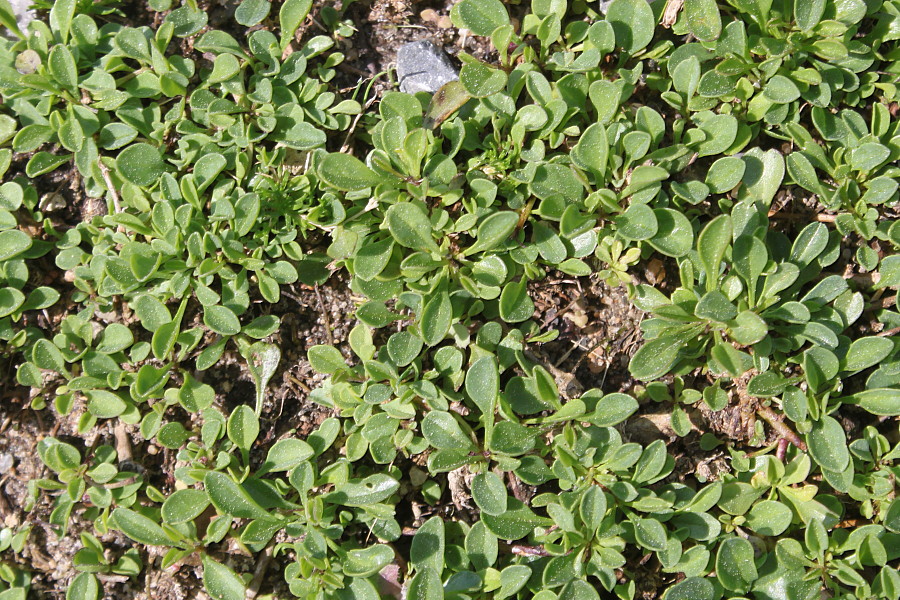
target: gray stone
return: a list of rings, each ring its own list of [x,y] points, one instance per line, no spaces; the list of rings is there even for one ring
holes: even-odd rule
[[[428,41],[419,41],[406,44],[399,49],[397,56],[397,69],[401,91],[409,93],[423,92],[434,93],[447,82],[458,79],[458,73],[455,67],[443,50]]]
[[[11,470],[14,464],[14,460],[11,454],[4,453],[0,453],[0,476],[4,475]]]
[[[29,8],[32,4],[34,0],[9,0],[19,28],[24,32],[30,22],[36,18],[36,14],[33,10],[29,10]],[[5,34],[12,35],[7,33],[4,27],[3,29]]]

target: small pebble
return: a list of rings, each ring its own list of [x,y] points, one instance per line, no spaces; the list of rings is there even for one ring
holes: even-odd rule
[[[458,79],[458,71],[442,49],[427,41],[419,41],[406,44],[399,49],[397,56],[397,71],[400,82],[400,90],[407,93],[414,93],[421,92],[434,93],[447,82]]]
[[[0,453],[0,476],[5,475],[12,468],[14,464],[14,460],[12,454]]]

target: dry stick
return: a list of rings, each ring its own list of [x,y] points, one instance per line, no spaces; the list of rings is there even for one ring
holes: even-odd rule
[[[876,336],[881,337],[886,337],[893,336],[900,333],[900,327],[897,327],[877,333]]]
[[[132,449],[128,434],[125,429],[125,425],[120,421],[118,421],[114,428],[115,446],[119,462],[128,461],[133,459]]]
[[[791,220],[807,219],[810,218],[806,215],[798,213],[785,213],[774,209],[769,211],[767,216],[774,219]],[[826,223],[833,223],[836,219],[836,215],[833,215],[821,213],[817,213],[813,217],[816,221]]]
[[[325,332],[330,345],[334,346],[334,341],[331,330],[331,324],[323,301],[320,293],[318,284],[313,285],[318,300],[321,313],[325,328]]]
[[[762,405],[757,408],[756,414],[764,420],[781,436],[786,439],[802,451],[806,451],[806,445],[803,441],[792,429],[779,419],[778,415],[768,406]]]
[[[256,566],[253,577],[245,592],[245,600],[253,600],[258,594],[266,573],[272,560],[274,540],[274,537],[266,547]]]
[[[105,183],[110,193],[114,208],[115,213],[121,213],[122,209],[117,191],[111,179],[108,168],[101,159],[97,161]]]

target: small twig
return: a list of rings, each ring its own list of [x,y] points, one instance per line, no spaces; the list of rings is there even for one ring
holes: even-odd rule
[[[300,380],[292,375],[288,375],[289,379],[294,383],[300,387],[307,394],[311,393],[311,389],[307,386]]]
[[[349,153],[350,145],[350,141],[361,118],[365,114],[365,110],[362,110],[356,117],[348,130],[344,141],[340,150],[341,153]],[[377,95],[372,97],[369,101],[367,101],[364,107],[366,109],[370,108],[377,98]],[[362,70],[360,73],[364,73]],[[369,76],[370,78],[374,76]]]
[[[334,341],[331,330],[331,325],[319,288],[318,284],[315,284],[314,289],[318,300],[327,339],[329,344],[333,346],[334,345]]]
[[[789,426],[785,424],[773,410],[769,407],[761,404],[757,409],[756,414],[768,423],[777,433],[802,451],[806,451],[807,447],[803,441]]]
[[[123,212],[117,191],[111,179],[108,167],[100,159],[98,162],[99,168],[111,197],[113,204],[115,213],[119,213]]]
[[[125,429],[125,424],[118,420],[114,428],[115,446],[119,462],[131,461],[133,457],[132,449],[128,433]]]
[[[771,209],[767,216],[772,219],[789,220],[807,220],[811,218],[807,215],[799,213],[787,213],[781,212],[776,209]],[[821,213],[816,213],[812,218],[816,221],[824,223],[834,223],[837,215],[833,215]]]
[[[558,311],[549,313],[541,325],[541,329],[547,328],[552,321],[563,316],[577,304],[583,298],[583,292],[575,297],[570,303]]]
[[[253,600],[258,594],[264,578],[269,567],[272,561],[273,550],[275,539],[273,538],[268,544],[264,550],[262,555],[258,561],[251,581],[246,590],[245,595],[245,600]]]
[[[546,557],[551,555],[543,546],[539,546],[514,545],[510,547],[510,552],[515,555],[533,557]]]
[[[776,457],[778,460],[783,462],[785,458],[787,448],[789,441],[785,438],[780,438],[777,446],[776,453]]]
[[[900,333],[900,327],[897,327],[877,333],[876,336],[881,337],[888,337],[893,336]]]

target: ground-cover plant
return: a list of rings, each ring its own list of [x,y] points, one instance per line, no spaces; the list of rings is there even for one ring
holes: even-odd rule
[[[896,91],[900,5],[880,0],[613,2],[601,7],[594,2],[461,0],[450,11],[452,24],[481,39],[483,60],[462,51],[460,77],[432,95],[373,89],[372,81],[348,79],[341,40],[357,35],[345,10],[301,0],[239,2],[229,31],[213,28],[198,3],[150,2],[158,21],[122,25],[115,4],[62,0],[23,33],[0,0],[0,20],[17,38],[0,41],[0,171],[11,174],[0,187],[0,339],[34,410],[73,420],[72,437],[47,435],[36,448],[47,474],[31,481],[27,511],[44,511],[49,532],[66,537],[77,521],[80,546],[67,599],[94,600],[113,578],[199,564],[205,589],[214,599],[237,600],[258,594],[270,560],[282,570],[285,589],[298,598],[615,598],[900,599],[900,500],[896,499],[900,370],[893,336],[900,328],[893,290],[899,285]],[[546,289],[548,272],[622,287],[646,318],[622,388],[579,389],[540,350],[564,333],[548,327],[532,289]],[[307,434],[277,434],[266,393],[291,344],[276,308],[293,285],[324,286],[335,271],[345,271],[357,307],[345,344],[311,344],[305,361],[326,379],[308,397],[329,412]],[[84,222],[55,226],[37,189],[62,172],[77,178],[79,191],[106,206]],[[254,403],[238,403],[204,376],[237,359],[255,386]],[[629,425],[658,401],[667,409],[675,446],[640,439]],[[25,596],[29,576],[2,564],[0,600]],[[0,553],[21,554],[32,532],[29,526],[0,530]],[[746,431],[720,431],[694,421],[736,411],[748,416]],[[173,461],[163,479],[132,459],[150,445]],[[721,460],[719,472],[699,474],[684,448]],[[239,568],[234,552],[260,559],[256,570]],[[642,267],[655,263],[668,277],[642,278]],[[43,281],[31,276],[37,262],[56,274]]]

